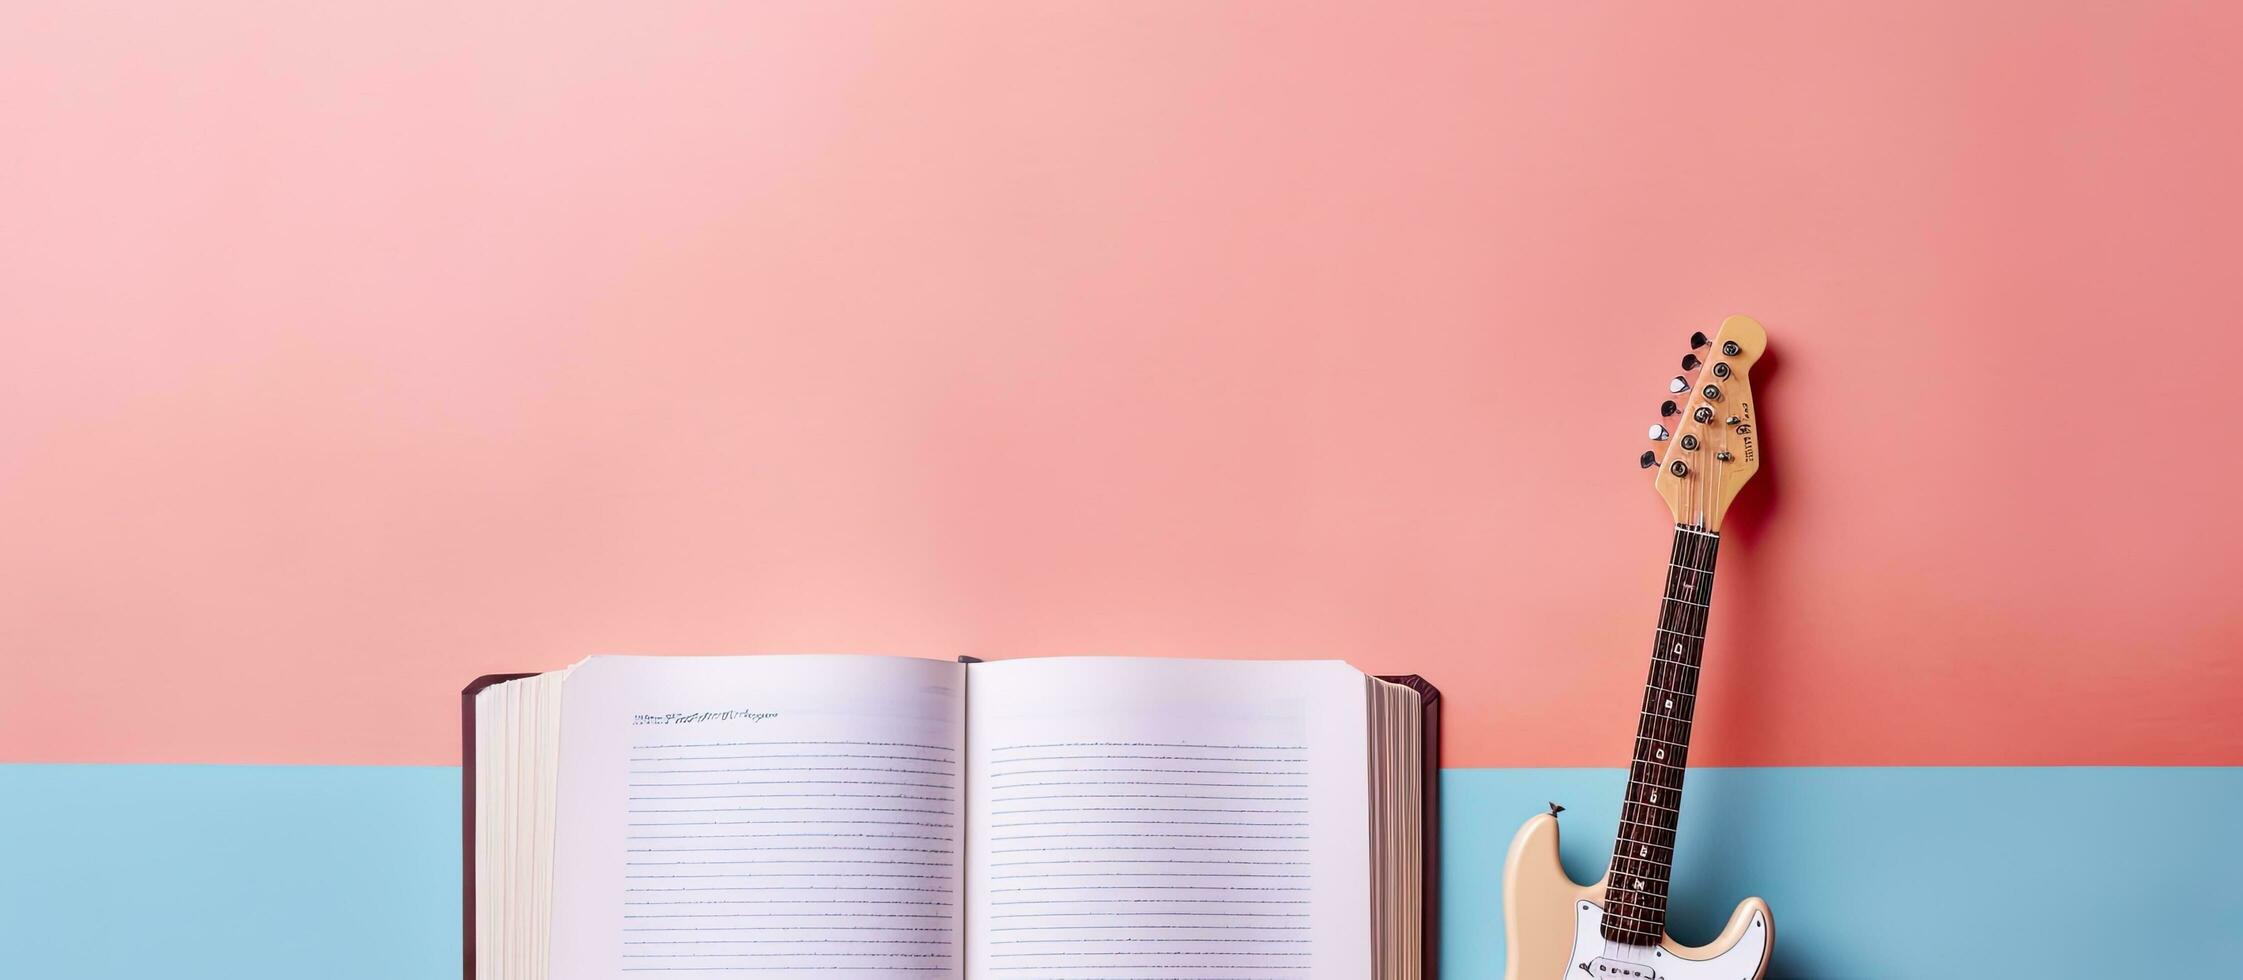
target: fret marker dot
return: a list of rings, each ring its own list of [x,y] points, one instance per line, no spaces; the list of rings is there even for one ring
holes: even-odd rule
[[[1664,702],[1664,707],[1670,710],[1674,708],[1674,703],[1672,699],[1666,699]]]
[[[1634,881],[1634,887],[1639,890],[1643,889],[1645,886],[1645,882],[1639,878]]]
[[[1639,856],[1643,856],[1647,857],[1648,853],[1648,846],[1639,846]]]
[[[1656,803],[1659,798],[1659,794],[1656,792],[1652,792],[1650,795],[1650,801]]]
[[[1657,749],[1655,752],[1655,758],[1663,760],[1664,756],[1664,749]]]

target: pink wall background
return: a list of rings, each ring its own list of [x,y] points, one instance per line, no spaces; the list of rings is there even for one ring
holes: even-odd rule
[[[2243,526],[2234,506],[2242,151],[2236,7],[1907,3],[1846,12],[1790,4],[620,4],[596,7],[356,3],[10,5],[0,23],[0,761],[452,762],[457,688],[479,672],[554,667],[593,652],[868,651],[936,656],[1082,653],[1326,657],[1431,676],[1450,696],[1448,765],[1611,765],[1623,757],[1666,545],[1665,516],[1633,459],[1689,332],[1745,311],[1767,323],[1777,352],[1759,387],[1770,463],[1733,522],[1711,645],[1700,761],[1712,764],[2242,764]]]

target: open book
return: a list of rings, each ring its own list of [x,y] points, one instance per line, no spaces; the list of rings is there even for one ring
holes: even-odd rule
[[[868,656],[594,657],[562,672],[481,678],[465,692],[466,953],[470,980],[578,980],[627,976],[871,978],[1242,977],[1408,980],[1432,976],[1436,692],[1418,679],[1380,680],[1337,662],[1065,658],[969,663]]]

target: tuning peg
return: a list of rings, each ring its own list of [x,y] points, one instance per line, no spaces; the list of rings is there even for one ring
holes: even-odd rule
[[[1662,417],[1670,417],[1676,414],[1679,410],[1676,402],[1672,400],[1668,400],[1662,404],[1660,413]]]
[[[1690,342],[1690,346],[1694,349],[1704,347],[1709,341],[1707,335],[1702,332],[1695,332],[1691,335]]]
[[[1657,460],[1656,453],[1646,449],[1639,458],[1639,464],[1641,468],[1651,468],[1657,465]]]
[[[1670,380],[1670,393],[1680,393],[1689,390],[1690,384],[1686,378],[1679,375]]]
[[[1663,441],[1669,438],[1671,434],[1667,428],[1660,424],[1654,424],[1650,426],[1648,436],[1651,440],[1658,441]]]
[[[1683,370],[1687,371],[1696,369],[1701,362],[1693,352],[1692,354],[1685,354],[1681,362]]]

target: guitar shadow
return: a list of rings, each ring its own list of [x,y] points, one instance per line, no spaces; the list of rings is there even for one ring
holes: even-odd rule
[[[1769,900],[1778,935],[1767,975],[1772,980],[1850,975],[1843,965],[1819,959],[1815,948],[1784,932],[1782,894],[1762,891],[1783,880],[1780,869],[1764,867],[1749,857],[1758,852],[1762,827],[1787,823],[1780,780],[1751,778],[1752,770],[1693,772],[1683,831],[1685,852],[1698,857],[1678,872],[1670,929],[1681,942],[1700,945],[1717,937],[1738,901],[1758,893]],[[1726,674],[1718,723],[1728,732],[1765,731],[1779,692],[1759,681],[1769,673],[1759,668],[1781,656],[1762,627],[1773,604],[1769,585],[1779,581],[1772,576],[1731,574],[1723,578],[1719,600],[1726,622],[1719,663],[1710,667]],[[1724,549],[1737,559],[1776,549],[1783,532],[1778,518],[1786,505],[1784,433],[1781,426],[1756,426],[1762,461],[1751,493],[1742,494],[1723,522]],[[1754,365],[1755,417],[1765,419],[1761,406],[1784,404],[1783,346],[1773,343]]]
[[[1768,530],[1775,513],[1783,507],[1784,455],[1781,451],[1782,429],[1780,425],[1773,431],[1756,421],[1756,434],[1761,456],[1760,467],[1752,477],[1757,486],[1751,493],[1741,494],[1725,517],[1722,532],[1725,542],[1739,542],[1749,549],[1757,547]],[[1778,393],[1782,390],[1783,378],[1780,368],[1785,358],[1780,345],[1771,345],[1754,364],[1752,370],[1756,419],[1765,420],[1759,405],[1782,403]]]

